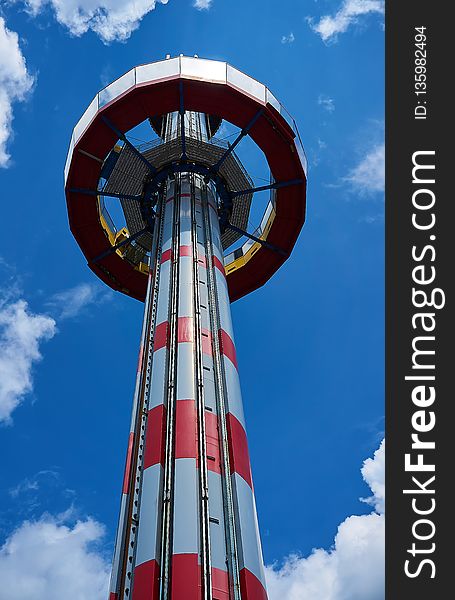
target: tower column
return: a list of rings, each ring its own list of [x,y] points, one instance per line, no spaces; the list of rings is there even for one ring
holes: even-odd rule
[[[245,428],[215,194],[199,175],[183,173],[170,180],[160,201],[156,250],[152,255],[149,287],[144,315],[143,342],[140,357],[126,472],[111,585],[111,598],[141,600],[263,600],[266,595]]]

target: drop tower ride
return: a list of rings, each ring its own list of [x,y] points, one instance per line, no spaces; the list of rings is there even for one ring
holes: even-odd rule
[[[265,86],[224,62],[182,56],[136,67],[98,93],[74,128],[65,169],[65,187],[70,227],[91,268],[108,286],[145,303],[132,415],[110,587],[110,600],[267,600],[267,595],[229,304],[263,285],[289,256],[305,220],[306,162],[295,122]],[[270,170],[270,183],[256,188],[234,150],[245,136],[251,137],[265,156]],[[270,189],[270,198],[257,230],[247,231],[253,193]],[[230,145],[219,141],[215,135],[224,120],[241,129]],[[147,144],[135,144],[131,130],[143,124],[156,138]],[[123,226],[117,226],[107,209],[107,201],[119,203],[114,212],[123,214]],[[225,255],[225,248],[239,247]]]

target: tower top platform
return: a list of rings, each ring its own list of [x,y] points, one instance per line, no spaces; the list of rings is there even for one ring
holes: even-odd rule
[[[224,257],[230,300],[234,301],[263,285],[278,269],[290,255],[305,220],[306,192],[306,159],[295,122],[267,87],[224,62],[181,56],[135,67],[110,84],[96,95],[73,130],[65,168],[65,188],[70,227],[92,270],[110,287],[143,301],[146,293],[148,266],[133,253],[137,234],[125,229],[116,231],[105,209],[104,196],[114,196],[120,200],[138,203],[145,222],[150,218],[151,232],[153,228],[154,201],[165,179],[177,172],[192,171],[212,181],[220,197],[219,215],[221,227],[231,227],[234,201],[240,207],[242,199],[249,202],[254,191],[270,189],[271,196],[260,224],[243,245]],[[227,157],[232,158],[232,149],[213,144],[213,164],[207,160],[207,150],[191,153],[191,144],[186,152],[184,133],[179,140],[184,146],[178,158],[171,152],[169,160],[153,165],[152,157],[157,154],[142,152],[133,146],[127,136],[128,132],[147,119],[156,124],[163,115],[186,111],[205,114],[214,121],[226,120],[241,129],[239,139],[248,134],[262,151],[270,168],[271,184],[259,188],[233,189],[233,181],[223,171]],[[118,192],[107,191],[106,181],[113,168],[112,160],[119,148],[127,147],[147,168],[138,193],[129,195],[119,188]]]

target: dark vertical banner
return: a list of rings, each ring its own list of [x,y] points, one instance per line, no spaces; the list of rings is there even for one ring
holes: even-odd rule
[[[453,142],[453,19],[448,15],[449,5],[441,2],[388,0],[386,7],[386,247],[387,261],[386,289],[387,299],[386,330],[387,416],[387,464],[386,597],[391,600],[431,598],[435,600],[449,597],[453,575],[452,540],[455,536],[454,516],[455,400],[452,381],[455,377],[453,290],[455,247],[455,196],[449,181],[455,173]]]

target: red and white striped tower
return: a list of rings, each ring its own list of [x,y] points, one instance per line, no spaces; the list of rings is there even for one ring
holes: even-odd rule
[[[168,109],[146,115],[162,140],[144,150],[135,148],[125,135],[125,92],[100,107],[99,94],[97,111],[87,129],[70,149],[72,158],[67,169],[67,193],[71,226],[94,271],[112,287],[145,300],[145,305],[134,400],[110,588],[110,600],[267,600],[265,579],[229,302],[262,284],[287,257],[303,224],[305,172],[294,135],[291,177],[271,180],[272,199],[260,227],[253,234],[243,231],[254,189],[232,149],[246,134],[265,136],[268,110],[282,130],[281,140],[286,131],[269,101],[257,107],[245,100],[246,109],[238,138],[231,147],[218,145],[211,135],[221,122],[220,112],[196,111],[200,91],[182,80],[181,64],[177,81],[178,103],[168,101]],[[87,202],[87,196],[96,196],[98,220],[110,245],[90,248],[88,241],[95,228],[76,202]],[[102,199],[110,195],[121,201],[128,228],[112,234]],[[229,272],[243,269],[260,252],[263,257],[253,270],[229,285]],[[235,252],[232,264],[223,249],[245,233],[249,241]],[[100,154],[99,135],[111,131],[111,151]],[[85,172],[101,161],[98,176]],[[196,68],[208,63],[227,65],[194,58]],[[135,278],[138,270],[143,275],[141,293]],[[133,102],[145,105],[146,94]],[[75,168],[74,153],[83,164]],[[172,94],[164,86],[161,95]],[[155,83],[170,81],[159,77]]]

